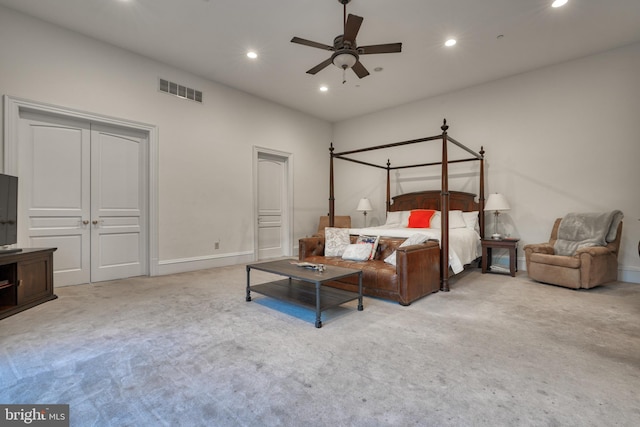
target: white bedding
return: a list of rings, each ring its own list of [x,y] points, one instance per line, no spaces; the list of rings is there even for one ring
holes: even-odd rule
[[[470,263],[481,255],[480,235],[474,229],[468,228],[452,228],[449,233],[449,263],[450,267],[455,274],[463,271],[464,266]],[[414,234],[419,233],[426,234],[429,238],[440,242],[441,236],[441,229],[431,228],[411,228],[401,227],[397,224],[391,224],[374,227],[362,228],[354,228],[350,229],[350,234],[355,235],[373,235],[389,237],[396,237],[407,238]]]

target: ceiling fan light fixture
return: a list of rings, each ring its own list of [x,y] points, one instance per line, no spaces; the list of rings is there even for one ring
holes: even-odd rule
[[[401,52],[402,47],[402,43],[391,43],[363,46],[358,46],[356,39],[364,18],[356,15],[346,13],[346,6],[351,0],[338,0],[344,7],[343,34],[336,36],[333,42],[333,46],[304,39],[297,37],[292,37],[291,42],[319,49],[331,51],[333,54],[322,62],[307,70],[307,74],[315,75],[320,71],[332,64],[343,70],[343,83],[346,83],[346,70],[351,68],[358,78],[362,79],[370,74],[364,65],[359,60],[360,55],[392,53]]]
[[[334,55],[332,59],[332,63],[339,68],[345,70],[354,66],[358,60],[357,56],[353,53],[349,52],[339,52]]]

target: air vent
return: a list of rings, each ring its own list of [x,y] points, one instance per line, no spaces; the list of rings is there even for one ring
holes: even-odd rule
[[[164,79],[159,78],[159,87],[160,91],[177,97],[194,101],[201,103],[203,102],[203,96],[202,92]]]

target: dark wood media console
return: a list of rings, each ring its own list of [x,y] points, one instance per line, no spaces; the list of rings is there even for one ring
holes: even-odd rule
[[[0,319],[2,319],[37,305],[58,298],[53,292],[53,253],[57,248],[28,248],[16,253],[0,254]]]

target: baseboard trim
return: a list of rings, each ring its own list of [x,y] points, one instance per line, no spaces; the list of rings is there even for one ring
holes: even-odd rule
[[[160,261],[158,264],[158,275],[166,275],[232,265],[243,264],[249,263],[255,261],[253,251],[226,254],[167,260]],[[640,268],[620,266],[619,271],[619,280],[625,282],[640,284]],[[518,271],[526,271],[526,264],[524,258],[518,258]]]
[[[634,267],[628,267],[622,266],[619,268],[619,272],[618,276],[620,281],[632,283],[636,283],[640,284],[640,268]]]
[[[158,275],[166,275],[206,269],[225,266],[249,263],[254,261],[254,255],[253,251],[248,251],[244,252],[230,253],[219,255],[213,255],[197,257],[166,260],[159,261],[158,266]]]

